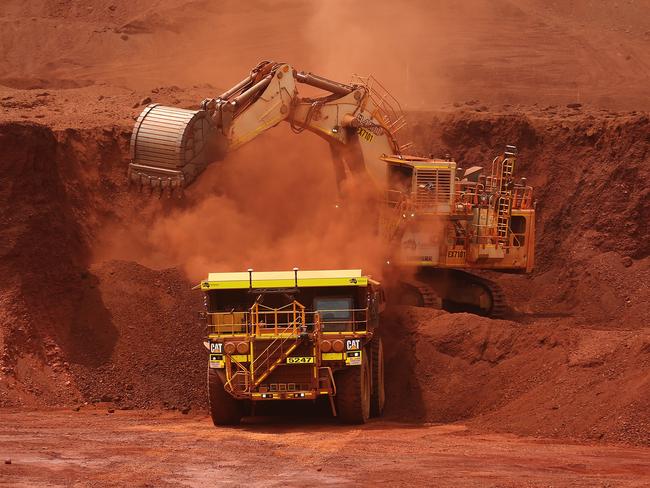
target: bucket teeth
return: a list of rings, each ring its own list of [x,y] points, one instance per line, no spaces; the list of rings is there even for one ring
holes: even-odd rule
[[[150,185],[148,185],[148,179],[145,175],[141,174],[140,176],[140,180],[138,186],[139,191],[140,189],[140,193],[144,193],[146,191],[145,188]]]
[[[182,184],[177,185],[175,192],[177,197],[177,198],[181,199],[184,195],[184,188]]]
[[[171,180],[171,193],[175,194],[179,199],[183,197],[184,191],[184,182],[182,178],[183,177],[181,177],[176,179],[176,178]]]
[[[143,189],[143,192],[146,196],[150,196],[152,192],[151,179],[149,176],[143,175],[141,177],[141,185]]]
[[[160,198],[162,194],[162,183],[160,178],[150,178],[151,194]]]
[[[159,198],[171,198],[174,194],[179,198],[183,197],[184,178],[182,174],[170,176],[162,175],[152,175],[130,169],[127,178],[129,191],[133,186],[141,193],[147,195],[154,195]]]
[[[170,198],[172,189],[171,188],[171,181],[170,177],[165,179],[161,180],[161,195],[165,195],[165,198]]]

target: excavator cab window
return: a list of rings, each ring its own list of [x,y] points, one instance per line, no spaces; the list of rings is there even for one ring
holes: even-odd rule
[[[512,241],[514,246],[522,247],[525,243],[526,225],[526,218],[523,216],[512,216],[510,223],[510,227],[513,238]]]
[[[387,199],[389,204],[396,205],[404,195],[408,196],[412,191],[413,168],[411,167],[399,165],[388,165],[388,174]]]

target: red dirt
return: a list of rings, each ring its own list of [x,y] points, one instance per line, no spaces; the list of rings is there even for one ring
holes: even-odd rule
[[[213,429],[207,416],[149,411],[107,413],[106,409],[83,409],[77,412],[51,409],[45,416],[41,411],[0,410],[0,454],[12,460],[10,465],[0,464],[0,486],[22,487],[43,486],[89,486],[98,487],[145,486],[168,487],[185,486],[198,487],[214,484],[225,486],[303,486],[307,485],[370,486],[379,485],[400,486],[543,488],[551,486],[574,487],[645,487],[650,480],[650,464],[646,448],[552,442],[503,434],[476,434],[461,425],[422,425],[417,427],[380,420],[355,428],[322,422],[260,419],[239,429]]]
[[[649,19],[647,2],[588,7],[589,2],[554,5],[533,0],[484,2],[453,8],[446,2],[414,2],[398,16],[413,27],[400,44],[386,39],[389,6],[380,4],[369,15],[373,28],[350,21],[345,9],[289,1],[276,9],[281,25],[257,10],[265,1],[244,8],[234,1],[215,7],[210,3],[94,1],[90,4],[4,2],[0,9],[0,45],[7,54],[0,62],[0,307],[0,407],[74,406],[97,403],[123,408],[205,409],[202,332],[194,319],[203,298],[189,288],[210,269],[373,265],[375,243],[347,238],[356,221],[331,217],[331,204],[335,196],[327,149],[313,136],[294,137],[283,125],[209,170],[181,201],[146,199],[123,188],[131,125],[143,99],[190,108],[240,78],[259,58],[277,56],[302,68],[345,80],[352,71],[371,72],[407,103],[411,128],[403,135],[421,154],[452,154],[462,167],[488,163],[508,142],[518,145],[520,170],[537,190],[537,268],[531,276],[490,275],[504,285],[513,310],[507,321],[417,309],[391,310],[383,325],[389,364],[387,419],[414,425],[415,433],[427,422],[462,423],[475,432],[500,432],[578,440],[650,445],[650,338],[648,333],[650,286],[650,189],[650,103],[647,98]],[[340,63],[337,54],[351,37],[363,48]],[[264,229],[252,243],[240,244],[250,227]],[[323,50],[323,38],[344,30]],[[30,36],[37,25],[41,36]]]
[[[564,318],[538,319],[525,323],[503,320],[492,320],[467,314],[455,314],[414,308],[392,315],[389,337],[393,346],[388,357],[388,385],[393,401],[387,405],[387,418],[435,422],[463,422],[482,430],[517,433],[536,436],[630,442],[647,445],[650,438],[650,420],[647,409],[650,393],[647,370],[650,366],[650,331],[600,330],[575,326]],[[402,366],[406,354],[409,369],[406,375]]]

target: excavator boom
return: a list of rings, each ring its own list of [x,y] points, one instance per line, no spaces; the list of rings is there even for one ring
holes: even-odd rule
[[[372,79],[358,79],[354,84],[344,84],[310,73],[298,72],[292,66],[282,63],[262,62],[244,79],[218,97],[204,100],[199,110],[188,110],[154,104],[146,107],[137,119],[131,141],[131,163],[129,167],[129,181],[138,185],[162,191],[180,189],[191,183],[209,164],[250,141],[262,133],[284,121],[297,133],[306,130],[316,133],[331,145],[337,179],[341,180],[346,173],[365,172],[378,189],[385,188],[386,166],[381,157],[401,155],[401,151],[396,139],[396,133],[403,125],[403,118],[398,104]],[[300,97],[296,84],[306,84],[328,92],[323,96],[315,98]]]

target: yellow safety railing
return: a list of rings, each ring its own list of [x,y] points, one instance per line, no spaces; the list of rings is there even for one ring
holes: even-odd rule
[[[255,335],[260,336],[266,334],[278,335],[279,333],[295,335],[299,334],[302,328],[305,324],[305,307],[295,300],[290,303],[280,308],[275,308],[267,307],[257,302],[251,307],[251,316],[252,324],[255,329]]]
[[[513,200],[512,209],[528,209],[532,208],[532,197],[533,189],[529,186],[524,187],[515,187],[513,191],[513,195],[512,200]]]
[[[314,324],[316,329],[322,332],[355,332],[366,331],[369,317],[369,308],[361,308],[359,309],[331,310],[322,310],[307,313],[307,317],[311,319],[309,324]],[[330,314],[337,313],[346,312],[350,314],[350,318],[344,318],[338,319],[332,318],[328,319],[322,318]]]
[[[244,334],[248,336],[252,335],[259,336],[285,334],[297,335],[301,332],[301,328],[306,322],[305,307],[296,300],[280,308],[267,307],[257,302],[247,311],[237,311],[206,313],[205,315],[209,334],[226,335]]]
[[[241,318],[246,318],[243,329],[250,331],[250,335],[259,338],[272,340],[262,350],[254,352],[252,343],[251,359],[247,366],[230,355],[226,365],[226,376],[225,389],[237,397],[243,398],[264,381],[298,346],[304,337],[303,333],[309,331],[313,336],[314,344],[318,347],[319,341],[318,336],[323,333],[352,332],[367,332],[369,316],[369,308],[352,309],[324,310],[309,312],[296,300],[280,308],[267,307],[259,303],[255,303],[248,312],[222,312],[211,314],[214,322],[221,323],[225,328],[233,325],[228,317],[235,314],[241,314]],[[237,328],[240,322],[237,318],[234,322]],[[344,313],[347,317],[335,317]],[[317,357],[321,356],[317,349]],[[330,383],[334,385],[332,378]]]

